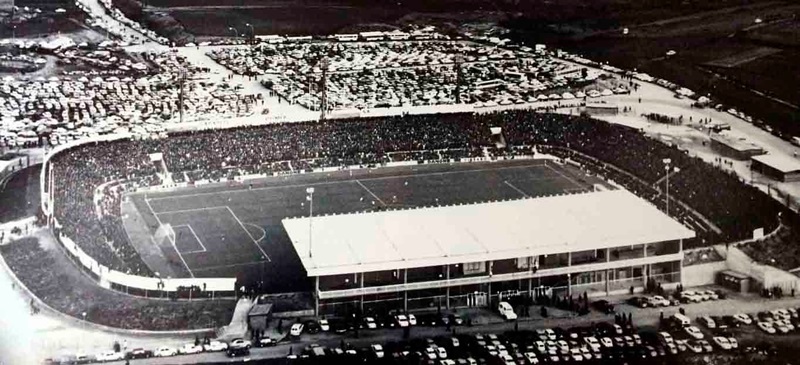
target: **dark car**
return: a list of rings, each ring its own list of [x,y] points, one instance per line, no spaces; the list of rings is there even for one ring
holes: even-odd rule
[[[146,350],[142,348],[135,348],[127,353],[126,356],[127,359],[138,359],[149,358],[153,356],[153,352],[150,350]]]
[[[441,318],[435,314],[422,314],[416,316],[418,325],[429,326],[438,326],[442,325]]]
[[[331,331],[338,334],[342,334],[346,332],[350,329],[351,329],[347,321],[337,318],[332,318],[328,320]]]
[[[592,307],[601,312],[607,314],[614,313],[614,305],[608,301],[606,300],[598,300],[593,302],[592,303]]]
[[[229,347],[226,353],[228,357],[233,357],[246,356],[250,354],[250,352],[249,348],[245,347]]]
[[[628,298],[626,302],[631,305],[634,306],[641,308],[645,308],[648,307],[648,302],[646,298],[637,296],[633,296],[635,297]]]
[[[309,320],[304,323],[304,330],[306,333],[313,334],[320,332],[321,328],[318,322],[314,320]]]

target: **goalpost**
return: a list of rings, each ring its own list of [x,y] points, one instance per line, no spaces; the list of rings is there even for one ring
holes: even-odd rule
[[[155,242],[159,245],[163,243],[164,239],[168,239],[170,245],[175,245],[175,232],[170,223],[162,223],[158,228],[154,234],[154,238]]]

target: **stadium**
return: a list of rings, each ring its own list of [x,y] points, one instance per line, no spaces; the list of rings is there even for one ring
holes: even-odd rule
[[[347,314],[355,310],[380,311],[488,305],[502,296],[599,295],[644,290],[653,284],[672,289],[682,282],[683,249],[750,238],[755,230],[771,232],[780,226],[779,215],[785,207],[730,175],[630,128],[584,117],[521,111],[485,113],[463,113],[332,120],[177,133],[166,138],[141,140],[121,138],[80,143],[53,150],[42,170],[42,211],[67,251],[102,285],[133,295],[219,298],[244,293],[312,292],[310,307],[318,314]],[[665,157],[682,170],[670,178],[669,199],[662,183]]]

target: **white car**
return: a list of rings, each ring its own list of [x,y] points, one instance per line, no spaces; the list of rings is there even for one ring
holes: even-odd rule
[[[408,314],[408,319],[409,325],[414,326],[418,325],[417,324],[417,320],[414,314]]]
[[[320,319],[319,322],[320,330],[324,332],[326,332],[330,331],[330,325],[328,320],[326,319]]]
[[[290,335],[296,337],[300,336],[302,333],[304,329],[304,325],[301,323],[295,323],[291,326],[290,331]]]
[[[508,321],[517,319],[517,316],[512,307],[508,302],[502,302],[498,303],[498,311],[503,318]]]
[[[374,318],[372,317],[365,317],[364,320],[365,325],[367,329],[375,329],[377,328],[377,324]]]
[[[603,337],[600,339],[600,343],[606,348],[613,348],[614,346],[612,339],[609,337]]]
[[[583,354],[582,353],[580,349],[576,348],[572,348],[570,351],[570,356],[572,360],[572,361],[579,362],[584,360]]]
[[[124,360],[125,356],[125,354],[121,352],[107,351],[101,353],[96,355],[96,360],[100,362],[106,362]]]
[[[720,348],[723,350],[731,350],[732,348],[728,339],[728,338],[720,336],[716,336],[712,338],[713,342]]]
[[[210,352],[216,352],[223,351],[227,350],[228,346],[226,343],[219,341],[214,340],[216,341],[212,341],[207,344],[203,346],[205,351]]]
[[[203,350],[202,346],[198,345],[196,345],[193,343],[188,343],[178,348],[178,353],[181,354],[194,354],[202,352]]]
[[[710,290],[707,290],[702,292],[703,295],[709,299],[706,300],[717,300],[719,299],[719,295],[715,292]]]
[[[670,333],[666,332],[659,332],[658,335],[661,340],[664,344],[667,344],[674,343],[674,340]]]
[[[537,358],[535,353],[531,352],[527,352],[523,354],[528,364],[538,364],[539,362],[538,358]]]
[[[570,351],[569,344],[564,340],[559,340],[557,343],[558,348],[562,353],[566,353]]]
[[[693,326],[689,326],[684,328],[684,330],[686,334],[695,339],[699,340],[704,338],[703,334],[697,327]]]
[[[382,359],[384,356],[384,351],[381,344],[374,344],[372,346],[371,344],[371,349],[377,359]]]
[[[752,320],[749,315],[741,313],[737,314],[736,313],[733,317],[738,321],[743,324],[748,325],[752,324]]]
[[[545,329],[545,331],[547,338],[549,340],[555,341],[557,338],[555,331],[549,328]]]
[[[156,357],[168,357],[177,355],[177,351],[174,348],[163,346],[155,350],[153,355]]]
[[[695,303],[700,302],[704,300],[702,296],[701,297],[698,293],[691,291],[683,291],[685,292],[681,292],[681,297],[686,299],[689,303]]]
[[[661,296],[656,295],[649,298],[648,297],[648,302],[650,305],[655,307],[659,306],[666,307],[671,305],[670,301]]]
[[[235,339],[229,343],[229,347],[236,348],[244,347],[249,349],[253,346],[249,340],[245,340],[241,338],[236,338],[238,339]]]
[[[597,338],[590,336],[591,337],[586,337],[584,338],[584,342],[594,351],[601,349],[601,345]]]
[[[728,341],[732,349],[738,349],[738,342],[735,338],[731,337],[727,337]]]
[[[758,321],[757,326],[764,332],[770,334],[775,334],[776,330],[770,322],[764,322]]]
[[[395,316],[395,319],[399,327],[402,328],[408,327],[411,325],[410,324],[406,315],[401,314]]]
[[[440,359],[446,359],[447,357],[447,353],[445,348],[441,347],[437,347],[435,348],[437,356]]]
[[[431,360],[435,360],[437,359],[437,355],[435,349],[431,347],[427,347],[425,350],[425,354],[428,359]]]

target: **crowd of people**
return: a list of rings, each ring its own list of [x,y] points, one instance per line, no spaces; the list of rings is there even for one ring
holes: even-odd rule
[[[596,74],[559,61],[546,52],[524,52],[466,42],[447,41],[435,42],[409,42],[263,44],[250,48],[222,48],[209,52],[209,56],[234,72],[245,75],[273,74],[263,84],[286,100],[313,110],[321,109],[322,59],[328,63],[327,104],[330,109],[366,109],[384,107],[431,105],[447,105],[456,103],[502,105],[550,100],[554,98],[577,98],[565,90],[582,87]],[[457,77],[462,85],[456,97]],[[458,76],[457,63],[462,68]]]
[[[86,137],[111,133],[130,133],[147,136],[163,132],[165,122],[179,122],[181,73],[185,71],[186,78],[183,92],[184,122],[204,118],[227,117],[250,115],[255,112],[256,98],[242,95],[228,84],[207,82],[197,77],[203,69],[192,66],[182,57],[170,52],[141,54],[143,62],[131,63],[131,75],[121,78],[116,76],[94,77],[81,76],[20,79],[7,77],[0,80],[0,146],[20,146],[26,143],[47,143],[55,145]],[[144,64],[148,65],[149,76],[137,76]],[[121,63],[121,67],[131,60],[126,58]],[[109,52],[109,61],[117,56]]]
[[[343,119],[323,122],[282,123],[253,127],[174,134],[168,138],[93,144],[63,152],[54,158],[56,189],[56,216],[64,227],[63,231],[103,265],[147,275],[145,268],[118,228],[103,228],[107,225],[119,227],[118,209],[106,209],[104,215],[112,218],[98,219],[93,202],[94,187],[109,181],[123,181],[127,189],[158,184],[166,173],[147,156],[151,153],[162,153],[165,165],[173,177],[183,177],[182,181],[192,182],[203,179],[224,180],[239,175],[261,173],[292,173],[317,167],[372,166],[399,160],[448,160],[465,157],[506,156],[536,150],[577,161],[590,171],[621,184],[631,191],[661,207],[666,203],[663,185],[653,185],[664,177],[664,159],[669,158],[681,171],[670,176],[670,214],[696,229],[700,238],[694,245],[727,242],[750,237],[754,229],[762,227],[768,232],[777,227],[781,205],[756,189],[746,185],[735,176],[644,135],[641,131],[584,117],[519,111],[505,111],[486,114],[405,115],[396,117]],[[507,146],[498,149],[490,127],[500,127]]]
[[[41,300],[53,309],[76,318],[111,327],[127,329],[166,331],[215,328],[228,323],[234,310],[235,302],[231,300],[175,301],[137,298],[106,290],[96,285],[79,272],[72,270],[70,274],[65,274],[65,270],[54,270],[59,264],[53,253],[42,248],[36,238],[23,238],[0,247],[3,257],[17,277]],[[37,314],[41,307],[32,302],[32,311],[36,308]]]

